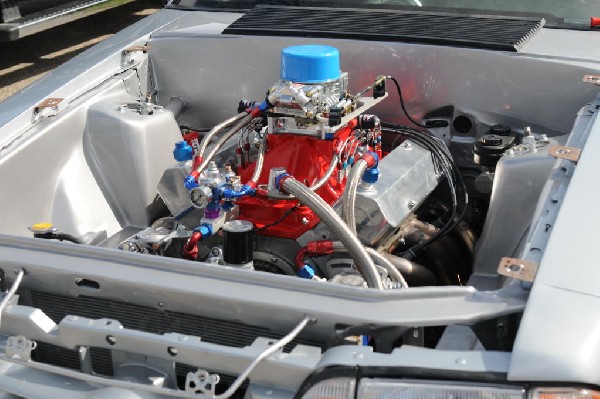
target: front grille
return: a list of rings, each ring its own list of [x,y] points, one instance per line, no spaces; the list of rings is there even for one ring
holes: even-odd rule
[[[81,370],[81,363],[78,351],[64,348],[54,345],[41,342],[38,342],[36,348],[33,353],[33,357],[36,361],[74,370]],[[103,348],[90,348],[90,354],[92,369],[94,374],[106,377],[114,377],[111,351]],[[174,364],[178,388],[185,389],[185,382],[188,372],[194,372],[199,368],[181,363]],[[217,387],[217,393],[221,393],[227,389],[235,380],[236,376],[219,373],[220,381]],[[241,386],[242,390],[247,388],[249,382],[247,379]]]
[[[83,296],[77,298],[66,296],[33,291],[30,295],[23,295],[22,298],[30,298],[27,304],[40,309],[57,324],[67,315],[75,315],[92,319],[100,319],[105,318],[118,320],[125,328],[157,334],[161,334],[173,332],[201,337],[202,341],[233,347],[244,347],[249,345],[258,337],[278,339],[284,335],[271,331],[267,328],[183,313],[146,307],[108,299]],[[78,370],[80,366],[79,352],[40,342],[33,354],[35,360],[41,362]],[[94,373],[106,376],[113,376],[113,371],[111,351],[104,348],[90,348],[90,357]],[[323,343],[297,338],[285,347],[283,351],[290,351],[296,344],[301,344],[325,348]],[[184,381],[186,372],[192,370],[190,366],[176,365],[176,372],[179,382]]]
[[[263,6],[252,9],[225,29],[222,34],[284,36],[354,39],[365,40],[435,44],[509,51],[518,51],[546,22],[542,19],[534,19],[474,16],[410,12],[320,8]]]
[[[80,370],[80,362],[78,350],[72,350],[42,342],[37,342],[36,348],[33,352],[33,358],[38,361],[46,363],[50,363],[56,366],[76,370]],[[43,361],[47,359],[52,359],[53,362]]]
[[[37,342],[36,349],[32,352],[33,357],[36,361],[74,370],[81,370],[81,362],[78,350],[73,350],[42,342]],[[113,369],[111,351],[103,348],[90,348],[90,357],[92,365],[92,370],[94,374],[104,376],[112,377],[114,373]]]
[[[58,323],[67,315],[74,315],[94,319],[108,318],[118,320],[126,328],[157,334],[161,334],[173,332],[201,337],[204,342],[208,342],[235,347],[244,347],[249,345],[258,337],[272,338],[279,339],[283,334],[274,333],[265,327],[245,325],[240,323],[199,316],[166,310],[162,310],[101,298],[81,296],[77,298],[40,292],[31,292],[32,306],[39,308],[45,312],[54,322]],[[322,346],[314,341],[297,340],[296,344],[301,342],[313,346]]]

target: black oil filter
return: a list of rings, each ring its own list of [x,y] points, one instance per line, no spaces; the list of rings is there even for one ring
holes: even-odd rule
[[[253,261],[253,225],[251,222],[243,220],[233,220],[225,223],[223,227],[223,259],[225,264],[234,265],[244,265]]]

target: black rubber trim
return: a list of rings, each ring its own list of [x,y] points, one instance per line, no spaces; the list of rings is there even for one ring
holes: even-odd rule
[[[456,382],[471,382],[490,383],[515,385],[507,380],[507,374],[498,372],[467,372],[460,370],[432,369],[426,368],[381,366],[379,367],[359,367],[357,375],[358,381],[362,378],[374,378],[419,379],[424,381],[431,380],[439,381],[442,380]]]
[[[424,13],[384,10],[367,10],[300,7],[258,6],[241,17],[224,30],[223,34],[270,36],[283,36],[354,39],[377,41],[423,43],[427,44],[446,45],[516,52],[537,32],[545,25],[545,19],[458,15],[437,13]]]

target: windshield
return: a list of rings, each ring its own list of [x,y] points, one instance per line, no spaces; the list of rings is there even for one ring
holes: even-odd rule
[[[547,26],[586,28],[590,28],[590,17],[600,17],[600,0],[349,0],[330,0],[326,1],[320,0],[173,0],[170,6],[174,7],[211,9],[248,9],[258,5],[274,5],[316,7],[335,7],[380,8],[410,11],[439,12],[449,12],[466,14],[517,16],[546,18]]]

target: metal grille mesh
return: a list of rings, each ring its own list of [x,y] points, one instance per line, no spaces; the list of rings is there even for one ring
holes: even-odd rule
[[[275,333],[264,327],[248,325],[177,312],[163,310],[100,298],[90,297],[71,297],[33,291],[29,297],[32,306],[39,308],[58,324],[66,315],[75,315],[92,319],[108,318],[118,320],[126,328],[158,334],[173,332],[198,336],[205,342],[235,347],[243,347],[249,345],[258,337],[272,338],[276,339],[281,338],[284,334]],[[41,362],[74,369],[80,369],[79,352],[40,342],[34,353],[35,360]],[[102,348],[90,348],[92,368],[95,373],[108,376],[113,376],[113,370],[110,350]],[[283,349],[288,351],[298,344],[304,344],[323,348],[323,343],[298,338]],[[183,377],[190,370],[189,366],[178,365],[176,369],[178,377]]]
[[[517,51],[528,41],[531,36],[542,28],[545,23],[543,19],[533,20],[529,19],[416,13],[407,12],[291,7],[264,6],[254,8],[233,23],[222,32],[226,34],[261,35],[336,38],[385,41],[401,41],[434,44],[443,44],[508,51]]]

